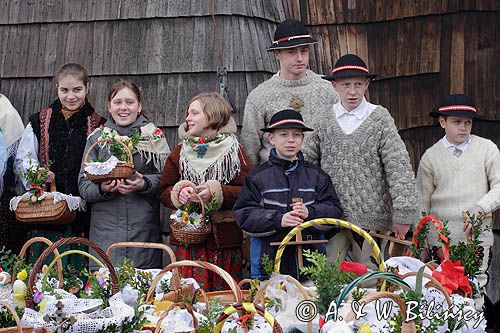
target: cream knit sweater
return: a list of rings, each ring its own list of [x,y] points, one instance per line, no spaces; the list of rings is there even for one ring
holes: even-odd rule
[[[317,129],[305,144],[307,153],[306,158],[313,163],[318,165],[329,174],[334,184],[341,202],[347,220],[363,228],[382,231],[393,230],[393,223],[406,224],[413,224],[417,216],[417,197],[415,179],[407,150],[397,131],[394,120],[385,108],[377,106],[366,120],[352,133],[348,135],[342,131],[330,107],[329,112],[323,117],[324,121],[314,124]]]
[[[271,145],[266,134],[259,129],[267,127],[273,114],[284,109],[299,109],[303,117],[306,126],[310,126],[322,109],[329,108],[338,101],[338,96],[334,91],[331,83],[323,79],[317,74],[307,69],[305,77],[299,80],[284,80],[279,77],[279,73],[275,74],[269,79],[258,86],[249,94],[246,103],[244,113],[243,123],[240,140],[252,162],[255,167],[268,159]],[[303,106],[299,105],[303,102]]]
[[[436,143],[426,151],[421,160],[418,169],[417,180],[419,196],[419,207],[420,211],[428,212],[448,222],[448,228],[451,233],[450,237],[453,243],[466,240],[463,225],[462,211],[469,210],[475,205],[479,205],[487,213],[494,211],[500,207],[500,153],[498,148],[492,141],[473,135],[469,146],[461,156],[457,158],[448,152],[441,142]],[[486,246],[493,244],[493,236],[491,232],[483,235],[482,239]],[[429,242],[434,245],[438,244],[436,234],[432,227],[429,236]],[[491,225],[491,218],[485,220],[486,224]]]

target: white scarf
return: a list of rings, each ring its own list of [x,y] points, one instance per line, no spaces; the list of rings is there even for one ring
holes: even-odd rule
[[[217,143],[213,142],[208,143],[208,148],[205,154],[202,158],[197,157],[197,152],[191,146],[188,140],[183,140],[181,149],[179,162],[180,166],[181,179],[189,180],[198,185],[204,183],[208,180],[217,180],[223,185],[227,184],[237,176],[241,170],[241,166],[238,153],[239,151],[239,144],[235,135],[230,133],[224,140]]]
[[[16,110],[12,105],[8,99],[4,95],[0,94],[0,128],[4,136],[4,142],[7,152],[7,157],[15,156],[19,142],[19,141],[23,134],[24,130],[24,126],[20,116]]]

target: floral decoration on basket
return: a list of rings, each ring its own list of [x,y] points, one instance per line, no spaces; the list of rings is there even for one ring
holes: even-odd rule
[[[50,170],[51,161],[43,169],[38,164],[34,166],[30,158],[28,168],[23,172],[23,176],[31,186],[30,190],[23,195],[12,198],[10,202],[10,209],[15,212],[16,219],[23,223],[46,224],[67,224],[72,222],[76,217],[76,210],[85,210],[85,201],[79,197],[65,194],[57,192],[56,183],[54,178],[50,185],[50,191],[45,191],[45,185],[48,179],[48,174]]]
[[[176,239],[183,244],[199,244],[207,239],[211,232],[210,219],[217,209],[217,203],[215,198],[205,204],[200,196],[195,192],[195,196],[198,198],[198,202],[191,202],[183,206],[170,216],[171,221],[170,225],[171,231]],[[212,195],[213,199],[216,195]]]
[[[421,218],[416,228],[413,238],[413,244],[408,253],[408,255],[419,257],[422,251],[428,247],[426,243],[428,232],[428,223],[432,222],[436,227],[441,245],[441,251],[431,251],[431,259],[441,262],[441,266],[440,271],[434,271],[433,276],[450,292],[457,292],[467,295],[479,295],[480,291],[476,283],[474,282],[482,264],[484,253],[480,236],[490,228],[483,224],[484,214],[473,215],[466,211],[463,214],[464,220],[469,221],[472,225],[471,235],[467,242],[460,241],[455,244],[451,245],[450,233],[447,227],[447,221],[442,221],[432,215],[427,215]]]
[[[91,181],[98,183],[109,180],[120,179],[127,179],[131,177],[134,166],[132,158],[132,154],[129,145],[133,147],[133,141],[125,142],[112,135],[104,134],[108,132],[103,131],[101,137],[89,147],[84,156],[84,168],[86,177]],[[104,161],[98,157],[92,162],[88,162],[89,153],[98,145],[102,148],[107,147],[112,156],[108,160]]]

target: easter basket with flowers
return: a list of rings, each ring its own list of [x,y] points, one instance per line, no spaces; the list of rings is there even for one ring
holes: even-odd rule
[[[134,168],[131,151],[126,143],[113,137],[108,138],[102,138],[93,143],[87,150],[84,156],[84,168],[86,177],[91,181],[98,183],[109,180],[120,179],[128,179],[132,174]],[[99,144],[109,144],[109,149],[112,155],[109,159],[105,161],[97,160],[93,162],[88,162],[90,152]]]
[[[34,166],[31,161],[28,169],[24,172],[24,176],[31,187],[29,191],[22,195],[12,198],[10,202],[10,209],[15,212],[16,219],[22,223],[33,224],[70,224],[76,217],[76,210],[85,210],[85,202],[79,197],[57,192],[55,179],[51,182],[49,191],[44,190],[50,166],[50,162],[44,169],[38,165]]]
[[[198,202],[191,202],[183,206],[170,216],[171,219],[170,228],[173,235],[181,244],[199,244],[206,240],[211,233],[211,226],[209,222],[210,218],[216,210],[217,204],[214,199],[205,204],[200,196],[196,193],[193,194],[198,198]]]

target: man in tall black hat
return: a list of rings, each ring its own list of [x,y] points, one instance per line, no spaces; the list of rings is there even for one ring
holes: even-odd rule
[[[399,135],[393,119],[385,107],[369,103],[365,97],[370,81],[376,75],[371,74],[365,62],[355,54],[346,54],[337,61],[331,73],[324,78],[331,81],[341,100],[331,107],[328,120],[316,125],[317,129],[305,143],[306,159],[319,164],[330,176],[338,191],[347,220],[365,229],[382,232],[394,231],[397,236],[403,238],[417,217],[417,198],[414,175],[406,147]],[[343,230],[329,243],[329,258],[334,259],[339,255],[343,257],[352,245],[354,260],[370,265],[371,247],[348,230]]]
[[[307,123],[313,123],[314,119],[337,100],[337,96],[328,83],[315,73],[308,69],[310,48],[316,42],[301,22],[296,20],[286,20],[277,26],[272,43],[267,50],[273,52],[280,65],[279,72],[253,90],[249,95],[245,106],[241,142],[254,165],[257,166],[268,158],[271,146],[268,139],[260,130],[268,125],[269,119],[277,112],[284,109],[292,109],[301,113]]]

